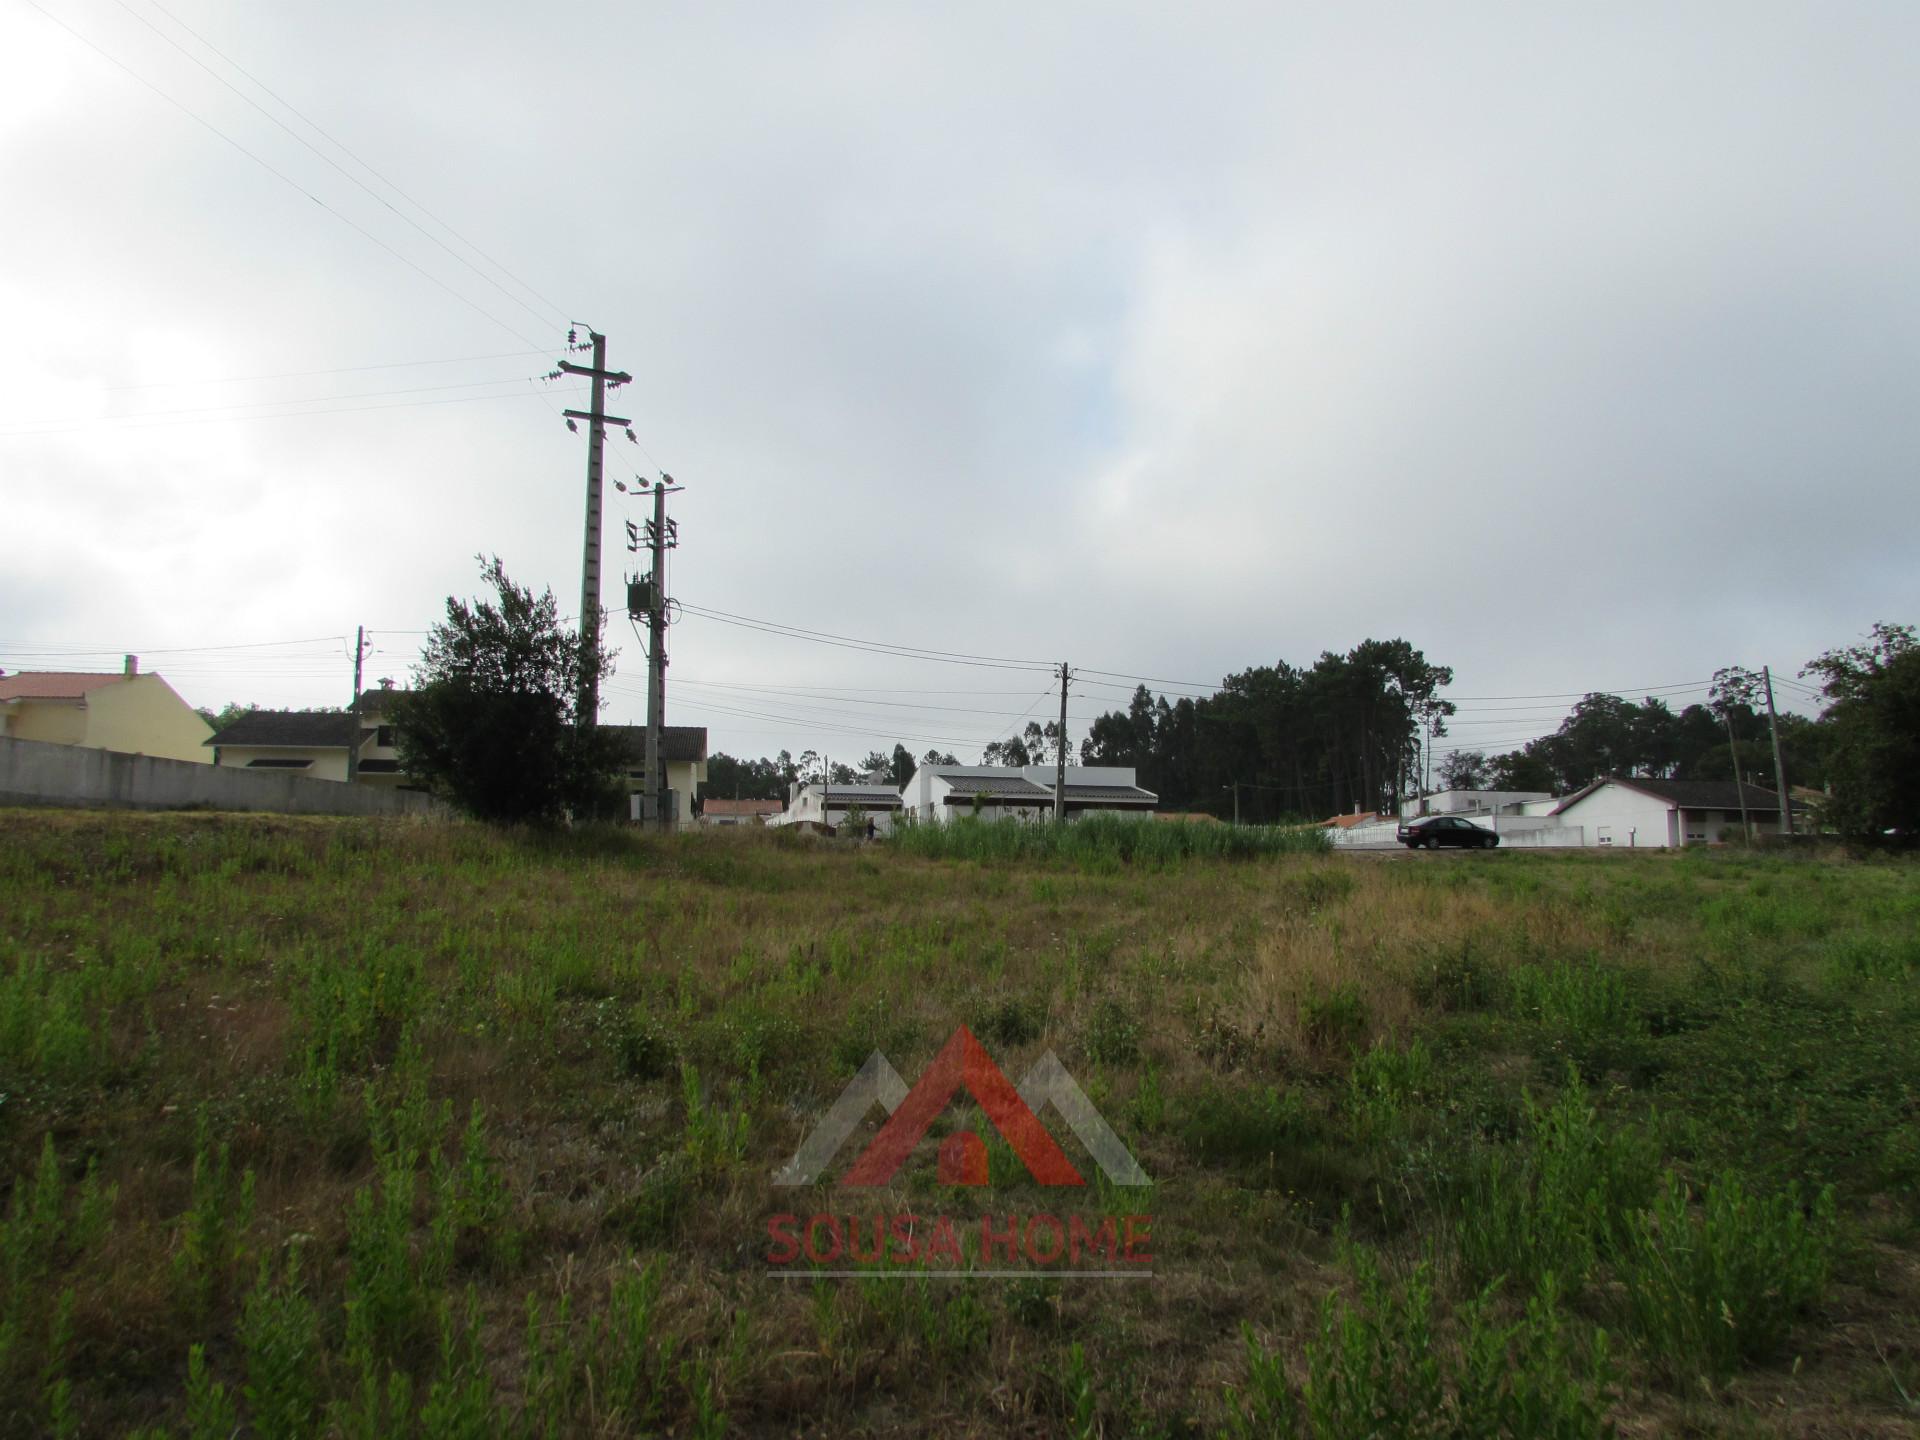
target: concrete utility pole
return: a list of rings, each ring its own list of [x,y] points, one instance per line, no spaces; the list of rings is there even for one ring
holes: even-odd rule
[[[677,545],[677,526],[666,515],[666,496],[684,489],[663,473],[658,482],[639,481],[639,488],[653,490],[653,518],[645,525],[652,572],[645,582],[629,587],[629,612],[644,607],[648,621],[648,661],[647,714],[643,755],[646,778],[641,797],[643,825],[664,824],[666,788],[662,753],[665,707],[665,674],[668,661],[666,639],[669,600],[666,582],[666,554]],[[637,530],[629,521],[629,549],[638,549]],[[640,608],[633,605],[636,587],[642,604]]]
[[[353,692],[350,708],[352,727],[347,760],[347,779],[350,784],[357,779],[361,741],[359,719],[361,704],[363,662],[365,651],[365,631],[362,625],[357,627],[354,659]]]
[[[1068,687],[1071,676],[1070,666],[1063,661],[1059,668],[1060,687],[1060,711],[1057,752],[1056,777],[1054,791],[1054,818],[1057,823],[1064,823],[1066,817],[1065,806],[1065,796],[1067,753],[1067,717]]]
[[[1789,785],[1783,761],[1769,667],[1763,666],[1762,679],[1768,714],[1781,815],[1781,833],[1790,836],[1794,834]]]
[[[567,410],[563,412],[570,422],[584,419],[588,425],[588,457],[581,602],[579,618],[583,657],[578,723],[585,728],[596,724],[599,705],[599,677],[595,661],[599,648],[601,608],[601,553],[604,426],[609,423],[629,427],[629,420],[604,414],[606,387],[629,383],[632,377],[624,372],[610,372],[606,368],[606,336],[588,330],[594,359],[590,368],[562,360],[557,367],[561,372],[591,377],[591,409],[586,412]]]

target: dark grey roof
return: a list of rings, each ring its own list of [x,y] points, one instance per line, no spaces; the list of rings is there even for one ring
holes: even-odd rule
[[[336,712],[255,710],[239,717],[205,742],[209,746],[245,746],[347,749],[356,733],[357,721],[351,714]]]
[[[1016,772],[1004,776],[950,775],[942,776],[953,789],[953,794],[948,797],[949,803],[961,802],[975,795],[1026,797],[1039,797],[1051,794]]]
[[[948,776],[952,788],[943,803],[956,806],[969,804],[977,794],[1002,802],[1048,804],[1053,800],[1053,787],[1034,783],[1022,776]],[[1156,795],[1137,786],[1078,783],[1068,783],[1065,787],[1065,799],[1069,805],[1097,805],[1128,804],[1150,806],[1157,801]]]
[[[359,706],[362,714],[381,713],[393,699],[410,694],[409,690],[397,687],[391,688],[378,687],[361,692]]]
[[[883,786],[847,786],[836,785],[828,787],[822,808],[838,805],[842,807],[883,808],[901,808],[902,800],[899,792]]]
[[[707,759],[707,731],[705,727],[667,725],[662,730],[662,760],[671,763],[700,763]],[[619,735],[623,741],[628,758],[635,763],[644,763],[646,726],[642,725],[608,725],[601,728]]]
[[[1067,802],[1112,803],[1134,803],[1151,805],[1157,801],[1156,795],[1137,786],[1118,786],[1069,783],[1065,788]]]
[[[1753,814],[1778,814],[1780,797],[1776,791],[1749,784],[1737,784],[1732,781],[1700,781],[1619,777],[1611,777],[1592,784],[1561,801],[1552,813],[1559,814],[1585,798],[1603,784],[1612,783],[1636,790],[1685,809],[1740,810],[1744,790],[1747,810]]]

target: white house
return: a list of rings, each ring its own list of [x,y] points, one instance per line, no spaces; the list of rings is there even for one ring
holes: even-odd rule
[[[1731,781],[1691,781],[1632,778],[1600,779],[1558,802],[1551,814],[1563,826],[1583,828],[1587,845],[1641,848],[1673,848],[1740,838],[1742,791],[1756,833],[1774,834],[1780,830],[1780,805],[1778,793],[1748,784],[1738,787]]]
[[[838,782],[823,786],[819,781],[793,785],[788,808],[767,823],[774,825],[809,823],[839,828],[852,816],[858,829],[871,819],[877,834],[888,834],[903,805],[901,792],[889,784],[871,779],[846,785]]]
[[[933,765],[920,767],[903,791],[903,811],[920,823],[943,823],[957,816],[977,814],[984,818],[1044,819],[1052,816],[1056,770],[1051,764],[1008,767]],[[1158,797],[1137,785],[1133,767],[1067,766],[1065,776],[1065,806],[1069,821],[1091,813],[1150,816]]]

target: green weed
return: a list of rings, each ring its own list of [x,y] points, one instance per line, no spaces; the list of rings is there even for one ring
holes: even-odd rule
[[[1677,1379],[1723,1379],[1744,1363],[1771,1358],[1781,1350],[1792,1324],[1819,1298],[1826,1284],[1836,1239],[1837,1215],[1832,1187],[1822,1189],[1807,1208],[1794,1186],[1766,1197],[1752,1194],[1738,1175],[1727,1173],[1708,1185],[1696,1212],[1688,1189],[1671,1171],[1652,1206],[1634,1216],[1616,1266],[1625,1291],[1625,1316],[1653,1360]]]

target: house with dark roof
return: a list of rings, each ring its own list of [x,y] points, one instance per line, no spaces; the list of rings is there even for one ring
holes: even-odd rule
[[[941,823],[960,815],[1033,820],[1052,817],[1056,768],[1050,764],[1013,767],[922,765],[904,788],[902,810],[920,823]],[[1065,811],[1069,821],[1090,814],[1151,815],[1158,796],[1137,785],[1133,767],[1069,766],[1065,773]]]
[[[1741,837],[1743,795],[1747,814],[1757,834],[1774,834],[1782,829],[1779,793],[1743,782],[1648,779],[1636,777],[1611,777],[1598,780],[1556,803],[1550,814],[1562,827],[1580,827],[1585,845],[1628,848],[1677,848],[1685,845],[1719,843]],[[1798,818],[1803,808],[1796,804],[1793,813]]]
[[[25,671],[0,674],[0,737],[205,763],[209,758],[203,744],[211,730],[204,719],[158,674],[140,671],[138,656],[127,655],[121,672],[75,672]]]
[[[410,692],[395,687],[390,680],[383,680],[379,686],[362,692],[357,707],[359,726],[359,748],[354,777],[361,783],[399,787],[407,785],[408,779],[400,763],[397,747],[397,731],[392,719],[392,702]]]
[[[694,805],[700,785],[707,779],[707,731],[704,726],[662,726],[661,759],[669,802],[668,824],[676,830],[694,824]],[[601,727],[620,736],[628,763],[630,818],[640,819],[641,796],[645,793],[645,725],[609,725]]]
[[[263,771],[287,771],[315,779],[347,781],[349,748],[358,738],[361,723],[353,714],[341,711],[290,711],[254,710],[241,715],[205,740],[216,765]]]

